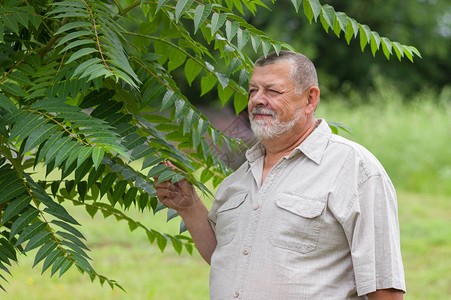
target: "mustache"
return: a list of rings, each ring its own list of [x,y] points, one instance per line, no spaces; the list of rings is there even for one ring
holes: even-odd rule
[[[254,107],[251,113],[251,115],[253,118],[255,114],[264,114],[274,116],[272,117],[276,116],[276,112],[271,109],[263,107],[257,107],[259,106],[255,107]]]

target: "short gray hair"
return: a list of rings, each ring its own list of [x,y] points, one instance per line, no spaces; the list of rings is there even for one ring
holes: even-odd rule
[[[275,51],[270,53],[266,57],[262,56],[255,62],[255,66],[264,66],[284,61],[290,62],[292,65],[291,79],[295,82],[296,86],[296,93],[300,94],[310,87],[314,86],[318,87],[318,82],[316,69],[314,65],[311,60],[302,54],[289,51],[285,50],[281,50],[278,55]]]

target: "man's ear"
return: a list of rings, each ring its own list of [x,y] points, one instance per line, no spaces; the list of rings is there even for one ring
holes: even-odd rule
[[[320,90],[317,86],[313,86],[309,88],[306,96],[307,96],[308,103],[306,109],[306,114],[308,114],[313,113],[318,105],[320,97]]]

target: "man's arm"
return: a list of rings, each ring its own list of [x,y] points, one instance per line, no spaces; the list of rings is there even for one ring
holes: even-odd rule
[[[393,289],[382,289],[376,291],[372,293],[367,294],[368,299],[371,300],[402,300],[404,292],[399,290]]]
[[[206,262],[210,264],[212,255],[217,243],[215,235],[208,220],[208,211],[196,192],[192,184],[184,179],[172,185],[170,181],[166,181],[155,184],[155,187],[157,191],[157,196],[163,204],[177,211],[182,218],[199,252]],[[166,162],[167,167],[174,167],[170,162]]]

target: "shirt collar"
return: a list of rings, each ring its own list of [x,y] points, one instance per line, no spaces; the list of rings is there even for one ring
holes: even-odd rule
[[[307,157],[313,161],[317,164],[320,164],[322,158],[330,138],[332,132],[327,123],[324,119],[317,119],[317,126],[309,136],[297,147],[286,157],[289,159],[293,157],[296,153],[301,152]],[[253,147],[246,152],[246,158],[250,164],[255,161],[259,158],[265,155],[265,149],[261,142],[257,142]]]

